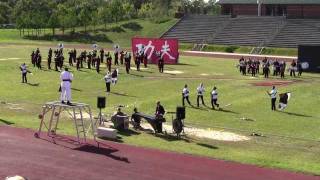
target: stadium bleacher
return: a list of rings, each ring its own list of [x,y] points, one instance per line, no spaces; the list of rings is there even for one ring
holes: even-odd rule
[[[260,17],[254,16],[241,16],[234,18],[227,16],[194,15],[188,15],[181,19],[178,23],[162,36],[164,38],[178,38],[181,42],[192,43],[199,43],[214,44],[229,45],[277,47],[297,47],[298,44],[320,44],[320,19],[287,19],[284,17],[276,17],[264,16]]]

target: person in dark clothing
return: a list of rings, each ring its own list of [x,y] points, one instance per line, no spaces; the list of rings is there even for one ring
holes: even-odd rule
[[[295,73],[297,66],[297,64],[295,60],[292,60],[291,66],[290,69],[290,76],[294,76],[295,77],[296,76]]]
[[[134,108],[134,112],[131,117],[131,121],[133,125],[134,129],[140,129],[141,127],[140,122],[141,124],[141,116],[138,115],[139,112],[138,112],[137,108]]]
[[[39,53],[37,57],[36,64],[38,69],[39,69],[43,68],[41,67],[42,57],[40,53]]]
[[[106,56],[107,57],[106,62],[108,71],[111,72],[112,60],[112,58],[109,52],[108,52]]]
[[[88,58],[87,61],[87,65],[88,69],[91,69],[92,57],[91,53],[89,53],[87,57]]]
[[[125,59],[124,57],[125,63],[125,65],[127,74],[129,74],[130,68],[131,57],[130,53],[126,52]]]
[[[301,76],[303,71],[301,62],[298,62],[297,65],[298,76]]]
[[[102,48],[100,51],[100,58],[102,64],[104,60],[104,50]]]
[[[160,100],[159,102],[158,100],[155,113],[156,119],[156,133],[162,133],[162,122],[165,122],[165,118],[164,117],[165,111],[164,107],[160,104]]]
[[[136,65],[137,71],[140,71],[140,66],[141,60],[140,62],[141,55],[138,54],[140,53],[136,53],[135,59],[135,63]]]
[[[96,69],[97,73],[100,73],[100,58],[99,57],[95,58],[96,60]]]
[[[119,54],[117,50],[114,52],[114,59],[115,57],[114,65],[119,65],[118,59],[119,57],[118,58]]]
[[[163,73],[164,67],[164,61],[163,56],[162,58],[160,53],[158,63],[159,72],[162,73]]]
[[[48,61],[47,59],[48,66],[49,71],[51,69],[52,55],[52,49],[50,48],[48,52]]]
[[[125,56],[124,51],[121,51],[120,54],[120,64],[123,65],[124,61],[124,54]]]

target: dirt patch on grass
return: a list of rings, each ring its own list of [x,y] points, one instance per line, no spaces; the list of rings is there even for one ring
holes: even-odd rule
[[[257,86],[264,86],[262,87],[269,86],[267,87],[272,86],[287,86],[294,83],[294,81],[262,81],[260,82],[255,82],[251,83],[252,85]]]

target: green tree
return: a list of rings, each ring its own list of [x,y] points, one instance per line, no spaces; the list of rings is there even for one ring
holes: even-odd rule
[[[107,24],[113,21],[112,20],[111,12],[108,6],[107,5],[103,5],[105,6],[99,8],[98,11],[98,16],[101,21],[104,25],[105,31],[107,28]]]
[[[123,18],[123,11],[124,11],[121,0],[112,0],[110,4],[110,8],[112,20],[117,23],[119,21]]]
[[[10,17],[12,9],[9,5],[8,3],[4,2],[0,2],[0,24],[6,24],[11,22],[10,19],[12,17]]]

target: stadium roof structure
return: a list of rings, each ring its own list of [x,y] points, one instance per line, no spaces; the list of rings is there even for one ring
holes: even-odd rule
[[[263,3],[261,4],[297,4],[301,5],[308,4],[320,4],[320,0],[259,0]],[[221,4],[257,4],[258,2],[258,0],[220,0],[216,3]]]

